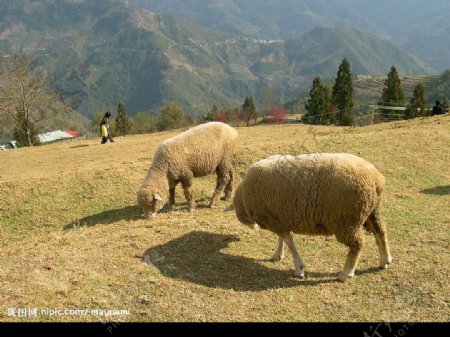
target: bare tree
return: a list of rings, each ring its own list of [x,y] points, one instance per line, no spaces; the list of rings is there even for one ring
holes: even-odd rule
[[[36,62],[30,56],[24,55],[7,55],[0,53],[0,122],[4,128],[15,128],[16,132],[23,133],[25,139],[20,146],[31,146],[35,145],[37,137],[33,137],[33,130],[47,131],[54,122],[54,118],[60,113],[68,111],[66,106],[49,86],[51,79],[45,71],[36,66]]]

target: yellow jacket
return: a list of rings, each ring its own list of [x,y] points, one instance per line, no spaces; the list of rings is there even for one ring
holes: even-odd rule
[[[102,137],[107,137],[108,135],[108,131],[106,125],[102,125],[101,128]]]

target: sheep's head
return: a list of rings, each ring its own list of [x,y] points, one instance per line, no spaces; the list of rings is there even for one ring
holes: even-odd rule
[[[152,218],[156,217],[157,212],[162,208],[164,204],[164,200],[161,192],[151,188],[147,187],[142,187],[137,193],[137,201],[139,205],[143,208],[144,214],[146,218],[152,217]]]

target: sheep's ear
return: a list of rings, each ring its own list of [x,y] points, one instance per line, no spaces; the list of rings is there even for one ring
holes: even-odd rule
[[[154,192],[153,194],[153,198],[156,200],[163,201],[163,199],[158,193]]]

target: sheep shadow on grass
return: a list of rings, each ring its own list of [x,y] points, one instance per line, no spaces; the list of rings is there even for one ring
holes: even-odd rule
[[[212,288],[231,289],[238,291],[261,291],[270,289],[285,288],[301,286],[313,286],[318,284],[335,282],[337,274],[316,274],[321,279],[312,279],[298,280],[293,277],[293,269],[281,270],[267,267],[257,260],[246,257],[227,254],[220,251],[232,242],[239,241],[239,238],[233,235],[218,234],[199,231],[194,231],[167,243],[150,248],[145,252],[142,258],[145,263],[155,266],[163,275],[171,278],[180,279]]]
[[[421,190],[421,193],[427,194],[440,195],[444,196],[445,195],[450,195],[450,185],[445,185],[447,186],[436,186],[432,188]]]
[[[72,149],[82,148],[89,147],[89,145],[85,144],[80,144],[82,145],[77,145],[69,147]]]
[[[96,214],[90,215],[81,219],[76,220],[64,226],[64,230],[68,230],[72,229],[76,227],[87,227],[94,226],[102,224],[108,224],[119,221],[126,220],[124,221],[136,220],[142,218],[142,210],[139,206],[136,205],[132,206],[127,206],[123,208],[104,211]]]
[[[186,211],[189,209],[188,204],[187,202],[181,202],[179,203],[175,203],[174,206],[174,210],[177,211]],[[209,204],[202,204],[201,201],[196,200],[196,203],[195,210],[208,209],[210,209]],[[161,213],[164,213],[164,211],[169,212],[168,208],[166,211],[165,209],[167,205],[165,205]]]

